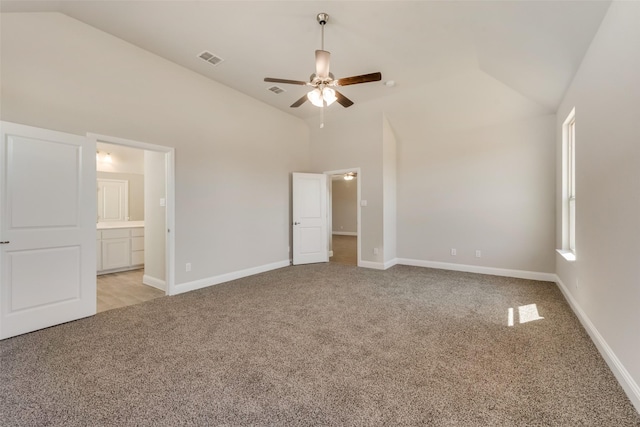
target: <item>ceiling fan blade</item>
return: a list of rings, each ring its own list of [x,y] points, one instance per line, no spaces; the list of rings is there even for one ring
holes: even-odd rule
[[[308,99],[306,94],[303,96],[295,102],[289,107],[293,108],[296,108],[303,104],[307,99]]]
[[[379,81],[383,78],[380,72],[373,73],[364,75],[355,76],[339,79],[337,80],[336,84],[339,86],[343,86],[363,83]]]
[[[293,80],[274,78],[266,77],[268,78],[264,78],[265,83],[266,82],[281,83],[289,84],[302,85],[306,85],[309,83],[308,82]]]
[[[316,76],[320,78],[324,79],[329,77],[330,55],[330,52],[322,50],[315,50],[316,60]]]
[[[354,104],[353,101],[352,101],[339,92],[334,90],[335,92],[336,97],[336,101],[344,107],[347,108]]]

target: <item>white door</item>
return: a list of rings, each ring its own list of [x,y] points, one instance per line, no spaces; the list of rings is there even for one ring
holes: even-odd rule
[[[125,180],[99,179],[97,180],[98,222],[129,221],[128,194],[129,182]]]
[[[323,174],[293,173],[293,265],[323,262],[328,262],[327,207],[327,177]]]
[[[0,339],[6,338],[88,316],[96,314],[96,265],[95,144],[84,137],[0,121],[0,162],[2,169],[0,176],[0,241]]]

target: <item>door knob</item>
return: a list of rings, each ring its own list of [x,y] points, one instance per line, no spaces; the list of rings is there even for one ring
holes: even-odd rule
[[[9,241],[0,241],[0,244],[8,244],[11,242]]]
[[[299,222],[294,222],[294,225],[298,225],[301,223]]]

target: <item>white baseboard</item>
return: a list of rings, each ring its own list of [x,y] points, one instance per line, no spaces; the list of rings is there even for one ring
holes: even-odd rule
[[[573,297],[561,279],[556,275],[555,280],[565,298],[596,346],[611,370],[637,411],[640,412],[640,387],[634,380],[614,352],[582,309],[577,301]]]
[[[290,266],[290,260],[284,260],[273,263],[263,265],[220,275],[183,283],[176,285],[174,295],[215,285],[253,275],[272,270]]]
[[[555,282],[557,277],[554,273],[548,273],[517,270],[478,266],[440,262],[401,258],[397,258],[396,264],[431,268],[458,271],[500,276],[528,279],[533,280]]]
[[[166,283],[165,281],[145,274],[144,276],[143,274],[143,280],[142,280],[145,285],[148,285],[166,292]]]
[[[371,268],[371,269],[384,270],[384,264],[379,262],[376,262],[359,260],[358,263],[358,267]]]
[[[396,258],[393,259],[388,261],[384,263],[384,268],[385,270],[396,265],[398,263],[398,259]]]
[[[351,236],[357,236],[357,232],[350,232],[336,231],[332,231],[332,235],[336,235]]]
[[[333,257],[333,255],[334,255],[332,250],[330,251],[329,252],[329,257]]]

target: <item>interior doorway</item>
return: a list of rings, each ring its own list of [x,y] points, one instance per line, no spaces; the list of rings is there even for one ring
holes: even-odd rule
[[[353,169],[325,172],[329,177],[329,205],[328,212],[329,216],[328,227],[329,231],[330,261],[334,263],[355,266],[359,265],[360,253],[360,183],[361,179],[359,167]]]
[[[96,219],[97,239],[96,253],[97,257],[97,312],[139,303],[162,296],[172,294],[174,284],[173,255],[174,181],[173,169],[174,155],[173,148],[100,135],[88,134],[96,143],[96,155],[97,179],[126,181],[128,186],[127,214],[124,221],[109,221],[99,215]],[[118,198],[100,194],[101,186],[96,186],[96,204],[105,211],[104,203],[121,203]],[[119,207],[115,207],[109,211],[114,211]]]

